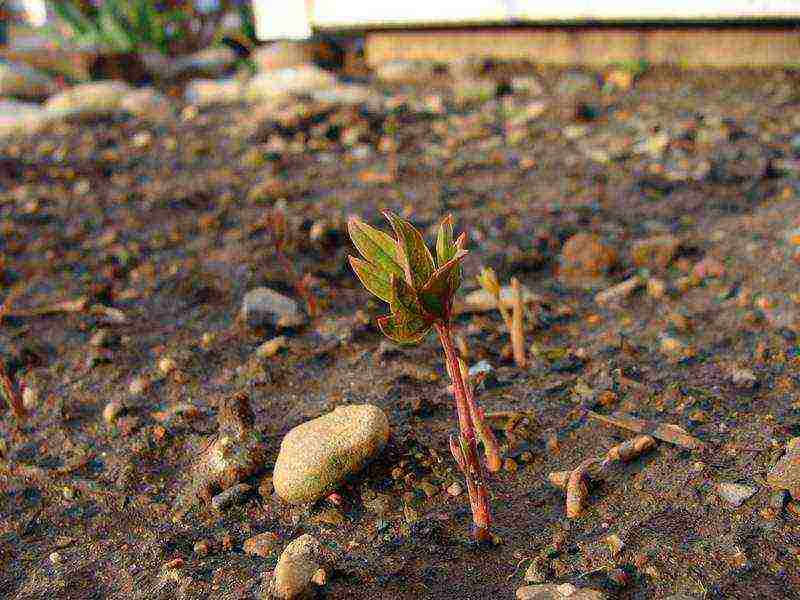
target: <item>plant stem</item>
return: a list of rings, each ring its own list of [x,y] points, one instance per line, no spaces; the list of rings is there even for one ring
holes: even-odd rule
[[[453,343],[450,323],[437,323],[436,328],[444,351],[448,369],[452,380],[460,430],[459,444],[451,444],[451,449],[465,476],[474,521],[474,536],[477,542],[489,540],[489,531],[491,516],[481,463],[478,457],[476,440],[472,414],[477,412],[477,407],[473,410],[470,404],[475,401],[467,394]]]
[[[511,338],[514,360],[518,367],[524,368],[527,363],[525,349],[523,325],[524,311],[524,306],[520,283],[516,278],[512,278],[511,283],[513,294],[513,313],[511,325],[509,329],[509,333]]]
[[[483,445],[486,461],[486,467],[491,472],[495,472],[499,471],[502,465],[502,458],[497,441],[490,427],[486,425],[484,414],[482,409],[478,406],[474,399],[474,391],[468,375],[468,370],[465,362],[460,357],[458,360],[462,377],[465,384],[465,390],[467,394],[467,402],[470,409],[471,418],[478,437]]]

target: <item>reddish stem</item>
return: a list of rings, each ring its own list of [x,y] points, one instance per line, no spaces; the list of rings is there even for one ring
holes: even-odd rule
[[[21,395],[11,379],[1,359],[0,360],[0,388],[15,416],[20,420],[24,419],[27,414]]]
[[[489,539],[489,530],[491,519],[488,497],[481,464],[478,454],[472,414],[477,412],[477,407],[470,407],[470,399],[474,405],[474,400],[467,394],[453,343],[451,329],[449,323],[436,323],[436,329],[441,341],[450,375],[452,379],[460,430],[460,444],[451,444],[451,449],[465,476],[474,521],[474,536],[477,541],[485,541]]]

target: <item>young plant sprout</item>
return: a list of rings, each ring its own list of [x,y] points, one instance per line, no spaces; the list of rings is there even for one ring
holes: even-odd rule
[[[466,480],[474,523],[473,535],[476,541],[488,541],[491,517],[483,470],[477,451],[476,428],[485,440],[488,429],[483,422],[483,416],[466,384],[453,342],[452,325],[454,296],[461,283],[461,260],[467,255],[465,233],[454,240],[452,216],[445,218],[438,230],[435,258],[427,247],[421,234],[413,225],[389,211],[382,211],[394,230],[396,239],[352,216],[348,224],[350,237],[363,258],[350,257],[350,264],[363,285],[373,294],[389,304],[390,314],[378,318],[378,325],[385,336],[401,344],[418,343],[432,328],[436,330],[443,348],[448,373],[452,380],[460,431],[458,439],[450,438],[451,451]],[[491,466],[497,461],[496,443],[486,445]]]
[[[484,267],[477,278],[479,284],[493,298],[510,335],[514,360],[517,366],[523,368],[527,365],[527,361],[524,342],[523,319],[524,315],[524,306],[520,282],[515,278],[511,279],[512,301],[512,313],[510,314],[504,300],[501,296],[501,287],[496,274],[492,268]]]

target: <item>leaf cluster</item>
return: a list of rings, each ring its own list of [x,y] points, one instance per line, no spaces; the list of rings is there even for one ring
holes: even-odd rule
[[[452,216],[445,218],[438,229],[435,255],[428,249],[421,233],[409,222],[387,210],[382,212],[391,225],[395,238],[353,216],[349,221],[348,229],[351,239],[363,258],[350,257],[350,264],[363,285],[373,294],[389,304],[390,314],[378,318],[378,325],[383,333],[396,342],[408,344],[420,341],[436,322],[447,322],[451,319],[453,298],[461,283],[461,261],[466,255],[466,234],[454,239]]]

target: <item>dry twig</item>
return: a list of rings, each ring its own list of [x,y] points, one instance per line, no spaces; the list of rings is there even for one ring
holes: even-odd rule
[[[670,424],[663,424],[636,418],[619,415],[603,415],[587,410],[588,415],[602,422],[638,433],[651,435],[660,440],[693,450],[700,450],[704,448],[703,442],[697,438],[690,435],[678,425]]]
[[[575,518],[580,516],[588,496],[588,485],[590,481],[601,478],[615,462],[628,462],[647,452],[655,447],[655,441],[650,435],[640,435],[628,441],[613,447],[601,458],[592,458],[585,460],[577,467],[570,471],[560,471],[552,472],[548,475],[548,479],[553,486],[566,491],[566,513],[568,518]]]

